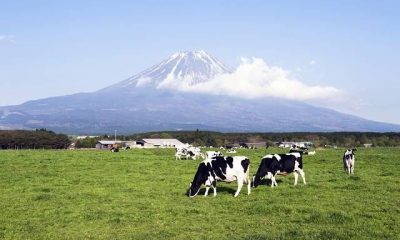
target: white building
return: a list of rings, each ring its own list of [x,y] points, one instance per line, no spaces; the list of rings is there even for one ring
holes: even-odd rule
[[[184,145],[183,143],[176,139],[151,139],[147,138],[139,141],[136,141],[136,145],[134,146],[131,145],[131,147],[148,148],[175,148],[173,147]]]
[[[298,146],[299,147],[305,147],[309,148],[314,146],[313,142],[275,142],[276,146],[283,148],[289,148],[293,146],[294,145]]]
[[[96,149],[110,149],[116,145],[120,145],[124,142],[122,141],[117,141],[105,140],[101,140],[96,143]]]

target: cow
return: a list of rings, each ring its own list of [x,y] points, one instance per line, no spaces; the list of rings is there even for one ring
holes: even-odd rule
[[[175,159],[178,160],[178,159],[181,160],[181,157],[185,157],[187,160],[187,151],[186,147],[182,146],[178,146],[174,149],[176,150],[175,157]]]
[[[221,156],[217,156],[210,159],[206,159],[199,164],[197,171],[192,181],[189,186],[188,193],[188,197],[195,197],[199,192],[200,188],[203,184],[206,186],[206,190],[204,196],[208,195],[209,188],[213,187],[214,197],[217,195],[216,189],[216,185],[217,181],[231,182],[237,180],[238,187],[234,195],[234,198],[238,196],[243,186],[243,183],[247,184],[248,192],[248,196],[251,191],[251,182],[249,177],[250,161],[247,157],[243,156],[229,156],[225,157]]]
[[[223,156],[223,154],[221,152],[217,151],[206,151],[205,155],[205,159],[211,159],[218,156]]]
[[[188,157],[192,158],[193,160],[197,160],[198,158],[203,157],[204,159],[204,155],[201,152],[200,148],[191,146],[192,147],[187,148],[187,153]]]
[[[302,157],[300,153],[290,153],[286,154],[270,154],[263,157],[261,161],[260,165],[255,176],[253,176],[253,187],[257,187],[261,182],[263,178],[271,179],[271,187],[277,186],[276,175],[285,175],[289,174],[293,172],[295,178],[294,185],[297,185],[298,178],[298,174],[300,174],[302,178],[304,184],[306,184],[305,175],[303,170],[303,166]]]
[[[300,147],[296,145],[292,145],[289,151],[289,153],[295,153],[297,152],[302,154],[303,155],[314,155],[317,153],[314,151],[309,151],[309,148],[305,147]]]
[[[245,143],[239,143],[240,147],[243,148],[249,149],[249,146]]]
[[[182,157],[185,157],[185,159],[189,159],[190,158],[193,160],[195,160],[201,157],[205,158],[204,157],[199,148],[191,146],[178,146],[174,149],[176,150],[175,157],[176,160],[181,160]]]
[[[226,153],[231,154],[235,154],[236,153],[236,149],[234,148],[230,148],[232,149],[228,149],[226,152]]]
[[[109,150],[112,152],[119,152],[119,148],[117,147],[113,147]]]
[[[349,174],[354,174],[355,156],[355,152],[358,150],[354,148],[352,149],[347,149],[344,154],[343,156],[343,160],[344,170]]]

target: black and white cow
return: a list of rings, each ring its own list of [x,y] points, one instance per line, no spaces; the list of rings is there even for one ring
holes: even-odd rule
[[[234,196],[237,197],[241,190],[244,182],[247,186],[249,195],[251,191],[251,184],[249,176],[250,161],[247,157],[243,156],[229,156],[225,157],[221,156],[217,156],[210,159],[205,160],[199,164],[198,168],[193,180],[190,185],[188,192],[189,197],[193,197],[197,195],[203,183],[206,187],[205,196],[207,196],[210,187],[212,187],[214,192],[214,196],[216,196],[216,185],[217,181],[231,182],[236,180],[238,185],[237,191]]]
[[[201,152],[200,148],[191,146],[178,146],[174,149],[176,150],[175,155],[175,159],[177,160],[179,159],[180,161],[182,157],[185,157],[185,159],[189,159],[190,158],[193,160],[197,160],[198,158],[203,157],[204,159],[204,155]]]
[[[344,154],[343,157],[344,170],[349,174],[354,174],[355,156],[355,152],[358,150],[354,148],[355,149],[347,149]]]
[[[315,150],[313,151],[308,151],[310,150],[306,147],[299,147],[295,145],[292,145],[292,146],[289,151],[289,153],[295,153],[297,152],[303,155],[314,155],[316,154]]]
[[[223,156],[223,154],[221,152],[217,151],[206,151],[205,154],[205,159],[210,159],[214,158],[218,156]]]
[[[300,174],[303,180],[303,183],[306,184],[305,175],[303,170],[303,166],[302,157],[300,153],[290,153],[286,154],[272,154],[264,156],[261,162],[256,174],[253,178],[253,186],[256,187],[260,184],[262,179],[266,178],[271,180],[271,187],[278,186],[275,178],[277,174],[284,175],[289,174],[293,172],[295,179],[294,185],[297,185],[298,178],[298,174]]]

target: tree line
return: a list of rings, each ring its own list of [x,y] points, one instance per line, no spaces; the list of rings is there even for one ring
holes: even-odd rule
[[[22,130],[4,130],[0,131],[0,149],[64,149],[68,147],[71,142],[67,135],[63,134],[57,134],[52,131],[49,131],[45,129],[38,129],[34,131]]]
[[[140,133],[128,135],[118,135],[116,139],[124,141],[139,140],[146,138],[175,138],[184,143],[189,143],[198,146],[212,146],[216,147],[241,143],[248,143],[265,142],[267,146],[274,146],[276,142],[305,141],[310,141],[314,143],[315,147],[360,147],[366,144],[371,144],[376,147],[393,147],[400,146],[400,133],[351,132],[333,132],[313,133],[307,132],[285,133],[226,133],[195,130],[197,131],[174,131],[154,132]],[[18,130],[6,130],[0,131],[0,149],[64,149],[68,147],[73,140],[64,134],[57,134],[51,131],[44,129],[38,129],[34,131]],[[100,140],[114,140],[114,136],[109,136],[105,135],[94,138],[88,138],[75,140],[75,148],[94,148],[96,143]]]

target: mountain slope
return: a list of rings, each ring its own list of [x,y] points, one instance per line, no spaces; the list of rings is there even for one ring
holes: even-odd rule
[[[46,128],[59,132],[79,134],[101,134],[113,132],[126,133],[165,130],[191,130],[195,129],[224,131],[247,132],[264,131],[275,132],[312,131],[375,131],[379,132],[400,131],[400,125],[380,123],[341,113],[328,109],[316,107],[301,102],[272,98],[264,98],[249,100],[226,96],[187,93],[174,90],[174,84],[183,82],[188,85],[194,85],[208,80],[220,74],[231,71],[219,61],[203,51],[181,52],[175,54],[158,64],[132,77],[108,87],[92,93],[82,93],[31,101],[15,106],[0,107],[0,129],[25,129]]]
[[[125,80],[100,90],[97,92],[133,91],[136,88],[140,88],[149,87],[158,89],[169,88],[173,88],[175,84],[181,84],[183,83],[190,86],[207,81],[217,75],[230,72],[229,68],[217,59],[211,56],[203,50],[198,51],[188,51],[178,52],[172,55],[158,64],[153,66],[148,69]]]

